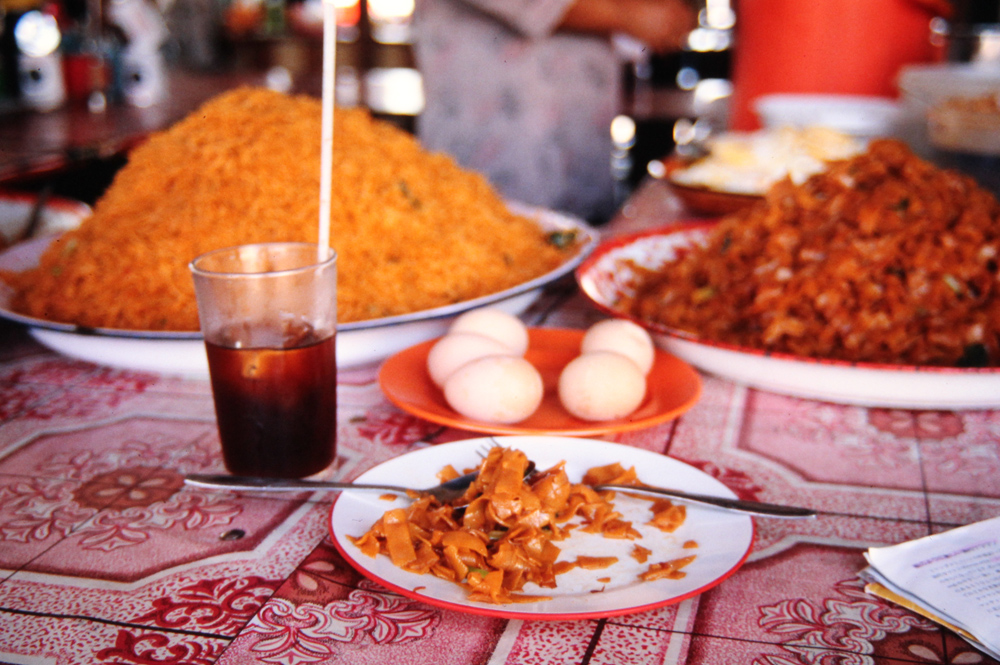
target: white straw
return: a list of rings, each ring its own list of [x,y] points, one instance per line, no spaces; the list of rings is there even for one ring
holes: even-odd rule
[[[336,51],[337,39],[336,7],[334,0],[323,0],[323,48],[322,93],[321,150],[321,161],[318,242],[320,248],[330,247],[330,216],[334,118]]]

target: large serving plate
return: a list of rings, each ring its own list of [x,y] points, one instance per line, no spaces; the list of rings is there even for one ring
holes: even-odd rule
[[[571,436],[593,436],[648,428],[676,418],[693,406],[701,396],[701,379],[691,366],[659,348],[648,377],[646,397],[636,410],[627,416],[613,420],[590,422],[575,418],[561,406],[556,388],[561,370],[580,353],[580,347],[585,331],[581,330],[553,328],[530,328],[529,333],[529,347],[524,357],[540,371],[545,387],[545,395],[537,411],[525,420],[514,424],[485,423],[467,418],[452,409],[445,399],[442,390],[433,383],[427,370],[427,357],[436,340],[429,340],[403,350],[385,361],[379,370],[379,384],[387,398],[405,411],[436,423],[470,431],[506,434],[547,434]]]
[[[377,493],[343,492],[331,510],[330,527],[335,546],[350,564],[364,575],[405,596],[447,609],[505,618],[567,620],[600,618],[653,609],[692,597],[722,582],[740,567],[748,555],[753,539],[753,522],[747,515],[689,505],[685,522],[674,533],[665,533],[646,524],[650,518],[649,501],[616,494],[615,507],[643,536],[640,541],[610,539],[576,530],[569,539],[557,543],[561,550],[560,560],[573,561],[579,555],[618,557],[618,563],[600,571],[577,569],[557,577],[556,589],[542,589],[530,584],[522,591],[527,594],[552,596],[551,600],[504,605],[469,602],[465,588],[429,575],[419,575],[396,568],[386,556],[367,557],[348,538],[360,536],[396,503],[388,503]],[[571,482],[579,482],[587,469],[617,462],[626,468],[635,467],[642,482],[725,497],[736,496],[725,485],[694,467],[658,453],[596,440],[546,436],[510,436],[468,440],[429,447],[394,458],[362,474],[355,482],[399,483],[402,478],[418,487],[436,485],[438,471],[450,464],[459,470],[477,466],[482,451],[496,445],[521,450],[543,470],[563,461]],[[696,555],[682,579],[643,582],[636,577],[651,564],[689,555]],[[636,542],[653,551],[648,563],[640,564],[630,554]],[[685,548],[684,543],[696,543],[697,547]]]
[[[545,286],[572,272],[597,245],[598,235],[594,229],[578,219],[549,210],[512,203],[511,209],[535,220],[544,232],[575,231],[580,243],[580,250],[571,258],[553,270],[523,284],[487,296],[413,313],[357,322],[342,323],[338,326],[337,343],[338,367],[349,368],[374,363],[412,345],[444,334],[454,317],[468,310],[489,306],[517,315],[525,311],[538,297]],[[201,332],[171,332],[137,331],[103,328],[88,328],[29,317],[10,310],[12,292],[0,283],[0,317],[27,325],[32,335],[42,344],[64,355],[108,366],[201,378],[209,376]],[[22,271],[34,266],[52,238],[48,237],[19,244],[0,254],[0,270]]]
[[[696,223],[617,238],[603,243],[577,269],[576,276],[583,293],[600,309],[612,315],[633,319],[648,329],[662,348],[702,370],[750,386],[792,396],[863,406],[920,409],[986,409],[1000,407],[1000,368],[946,368],[820,360],[701,340],[693,335],[632,317],[619,306],[623,296],[632,293],[638,277],[634,266],[655,270],[674,259],[678,252],[706,238],[713,224]]]

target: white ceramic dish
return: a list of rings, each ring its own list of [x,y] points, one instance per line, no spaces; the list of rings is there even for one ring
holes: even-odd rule
[[[911,104],[925,110],[950,97],[973,97],[985,94],[1000,94],[1000,69],[973,63],[936,63],[907,65],[901,68],[898,78],[898,86],[904,98],[904,104]]]
[[[598,236],[595,230],[578,219],[549,210],[512,204],[511,209],[534,219],[545,232],[565,231],[577,233],[581,248],[574,256],[556,269],[518,286],[488,296],[414,313],[358,322],[343,323],[338,326],[337,343],[338,366],[345,368],[356,367],[377,362],[415,344],[444,334],[453,319],[464,311],[489,306],[517,315],[525,311],[538,297],[543,287],[572,272],[597,245]],[[208,371],[203,342],[200,332],[153,332],[110,329],[90,329],[23,316],[8,309],[12,293],[0,283],[0,317],[29,326],[31,334],[42,344],[66,356],[114,367],[207,379]],[[0,270],[22,271],[34,266],[51,237],[22,243],[0,254]]]
[[[816,126],[825,126],[859,138],[887,137],[898,135],[902,112],[902,106],[894,100],[884,97],[851,95],[790,94],[777,94],[763,96],[754,103],[755,109],[765,127],[774,128],[785,126],[799,127]]]
[[[614,505],[644,535],[640,541],[613,540],[578,532],[558,544],[562,551],[559,559],[571,561],[583,553],[592,556],[618,556],[618,562],[606,569],[595,571],[577,569],[558,577],[556,589],[541,589],[529,584],[522,592],[552,596],[550,600],[499,606],[468,601],[465,588],[429,575],[419,575],[396,568],[386,556],[367,557],[347,538],[360,536],[387,510],[393,507],[376,493],[343,492],[331,510],[330,526],[335,546],[348,561],[364,575],[401,594],[437,606],[470,613],[507,618],[567,620],[606,617],[647,610],[683,600],[715,586],[739,569],[751,549],[754,531],[752,519],[745,515],[689,505],[685,523],[671,535],[648,526],[650,502],[618,495]],[[480,451],[495,445],[521,450],[543,470],[564,460],[570,480],[578,483],[587,469],[616,462],[638,469],[640,481],[731,498],[735,494],[719,481],[682,462],[657,453],[597,440],[547,436],[515,436],[474,439],[428,447],[390,460],[361,475],[356,482],[396,482],[405,477],[417,487],[437,484],[436,474],[448,463],[459,469],[477,466]],[[652,563],[690,555],[696,555],[682,579],[644,582],[636,578]],[[654,551],[647,564],[640,564],[629,554],[636,543]],[[696,548],[683,548],[686,541],[698,543]]]
[[[0,246],[9,245],[20,239],[26,230],[34,208],[39,199],[39,195],[19,192],[0,192]],[[33,238],[62,232],[77,227],[83,219],[90,215],[91,207],[79,201],[58,197],[49,197],[43,203]]]
[[[818,360],[699,340],[691,335],[633,318],[649,330],[659,346],[703,371],[744,384],[773,392],[811,399],[874,407],[921,409],[988,409],[1000,407],[1000,368],[944,368]],[[678,250],[690,246],[708,233],[710,225],[698,225],[650,232],[611,240],[601,245],[577,270],[577,280],[583,292],[598,308],[612,315],[633,319],[617,307],[622,295],[629,293],[637,278],[632,264],[655,270],[674,258]]]

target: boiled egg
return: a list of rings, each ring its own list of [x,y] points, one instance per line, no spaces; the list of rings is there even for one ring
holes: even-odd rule
[[[557,390],[560,403],[572,416],[589,421],[599,421],[620,419],[634,412],[641,405],[646,393],[646,380],[644,374],[632,360],[621,354],[609,351],[593,351],[578,356],[568,363],[560,374]]]
[[[514,315],[495,308],[483,308],[468,311],[460,315],[454,320],[449,329],[449,333],[473,333],[493,338],[506,346],[515,354],[523,356],[528,348],[528,330],[524,323]]]
[[[541,403],[544,392],[541,375],[533,365],[522,357],[511,355],[495,355],[483,357],[465,364],[450,375],[444,384],[444,396],[450,407],[467,418],[485,423],[508,424],[523,421],[534,413]]]
[[[439,387],[443,386],[448,377],[458,369],[469,362],[485,356],[502,355],[513,355],[512,351],[505,345],[493,338],[479,334],[458,332],[447,334],[434,343],[427,355],[427,368],[432,381]]]
[[[648,374],[653,365],[655,357],[655,346],[648,332],[638,324],[625,319],[606,319],[591,326],[585,334],[581,343],[581,355],[596,351],[612,351],[625,356],[632,360],[644,375]]]

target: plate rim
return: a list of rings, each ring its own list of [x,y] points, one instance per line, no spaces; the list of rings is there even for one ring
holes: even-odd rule
[[[676,178],[677,174],[697,164],[701,158],[686,157],[675,153],[662,160],[665,172],[660,179],[680,198],[683,203],[692,213],[710,218],[739,211],[765,200],[766,191],[758,192],[734,191],[719,189],[704,185],[679,182]]]
[[[734,564],[727,570],[706,584],[678,595],[639,605],[608,610],[541,613],[515,609],[525,607],[518,603],[502,605],[458,603],[433,597],[378,577],[350,553],[334,529],[334,516],[345,492],[334,500],[327,517],[327,526],[331,541],[342,558],[361,576],[405,597],[437,607],[464,613],[495,618],[533,620],[577,620],[606,618],[641,612],[679,603],[714,588],[733,575],[747,562],[756,540],[756,523],[750,515],[734,513],[729,514],[735,519],[745,520],[749,527],[745,549]],[[669,461],[668,465],[680,465],[716,484],[722,494],[737,499],[735,492],[719,480],[688,463],[665,454],[623,444],[595,439],[577,439],[569,437],[531,434],[519,436],[485,437],[461,440],[413,450],[375,465],[357,477],[355,481],[364,482],[366,475],[379,470],[407,456],[445,449],[481,447],[485,443],[517,446],[519,440],[536,439],[556,445],[572,445],[584,441],[603,449],[626,449],[641,456],[657,456]]]
[[[695,185],[678,182],[672,173],[664,178],[664,179],[671,187],[682,192],[693,194],[702,194],[723,197],[741,205],[750,205],[765,200],[765,193],[760,193],[756,194],[752,193],[718,189],[703,185]]]
[[[388,376],[411,355],[422,356],[440,337],[419,343],[392,355],[383,362],[378,372],[379,387],[388,400],[403,411],[437,424],[472,432],[508,435],[524,435],[582,437],[628,432],[651,427],[675,420],[691,409],[699,402],[703,392],[703,383],[699,374],[688,362],[659,347],[655,347],[657,361],[675,363],[685,374],[684,380],[693,382],[693,392],[683,403],[663,413],[641,419],[631,419],[627,416],[613,421],[600,421],[590,424],[581,420],[581,426],[570,429],[540,429],[524,427],[516,423],[508,425],[484,423],[467,419],[456,412],[454,417],[443,418],[426,410],[416,408],[391,389],[387,389]],[[553,327],[528,327],[529,335],[548,336],[571,334],[582,339],[585,331],[581,329]]]
[[[692,192],[719,195],[755,202],[765,199],[765,193],[755,194],[744,192],[733,191],[718,189],[703,185],[692,185],[676,181],[671,173],[663,179],[671,186],[682,190]]]
[[[68,214],[79,216],[81,220],[92,212],[92,207],[84,201],[54,193],[43,202],[45,210],[49,208]],[[8,189],[0,185],[0,201],[7,201],[30,206],[36,204],[41,197],[41,193]]]

